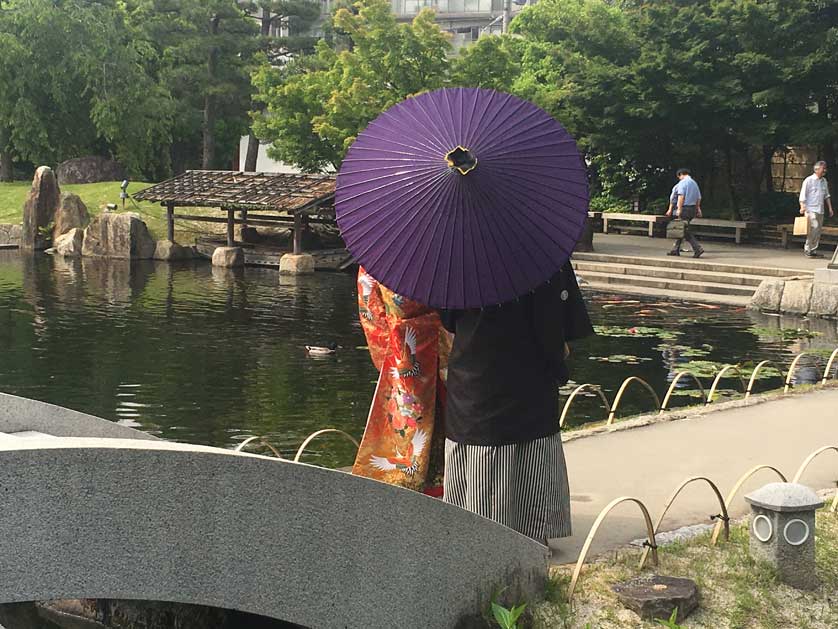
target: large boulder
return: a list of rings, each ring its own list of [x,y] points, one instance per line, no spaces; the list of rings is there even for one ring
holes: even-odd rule
[[[805,314],[809,312],[813,285],[813,281],[809,280],[790,280],[785,283],[780,307],[780,311],[784,313],[795,314]]]
[[[156,242],[150,234],[146,225],[137,213],[121,213],[103,212],[94,218],[86,229],[84,239],[82,251],[84,256],[94,256],[123,259],[151,259],[156,251]]]
[[[172,241],[166,240],[161,240],[156,243],[155,251],[152,258],[156,260],[169,261],[188,260],[195,257],[194,250],[190,247],[186,247]]]
[[[280,274],[297,275],[315,273],[315,262],[313,256],[309,254],[295,254],[289,253],[283,255],[280,259]]]
[[[22,230],[22,226],[19,224],[0,224],[0,245],[11,245],[18,246],[20,243]]]
[[[57,166],[56,173],[61,184],[70,184],[93,183],[109,181],[120,181],[126,178],[125,169],[115,161],[101,156],[88,156],[66,160]]]
[[[54,240],[53,245],[54,253],[60,255],[67,257],[81,257],[84,238],[84,230],[80,228],[73,228],[68,232],[59,236]]]
[[[60,202],[60,190],[53,170],[46,166],[41,166],[36,171],[29,194],[24,206],[22,234],[19,248],[26,250],[43,250],[50,245],[52,224]]]
[[[90,222],[90,216],[86,206],[78,195],[71,193],[62,193],[60,200],[60,204],[54,220],[55,224],[53,231],[53,242],[57,241],[58,237],[69,232],[74,229],[79,228],[83,230]]]
[[[825,317],[834,317],[838,316],[838,284],[821,283],[815,280],[812,291],[809,314],[810,316]]]

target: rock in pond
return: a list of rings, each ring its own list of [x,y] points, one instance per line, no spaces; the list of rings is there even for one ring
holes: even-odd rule
[[[183,246],[175,242],[167,240],[161,240],[156,243],[156,247],[153,256],[154,260],[171,261],[188,260],[195,258],[194,251],[191,247]]]
[[[41,166],[36,171],[31,188],[24,206],[22,233],[20,243],[20,248],[26,250],[43,250],[49,246],[51,228],[60,200],[60,190],[53,170],[46,166]]]
[[[90,216],[86,206],[78,195],[71,193],[63,193],[60,198],[60,204],[55,216],[55,226],[53,230],[53,244],[61,236],[76,228],[84,229],[90,222]]]
[[[94,256],[123,259],[150,259],[154,255],[157,243],[150,234],[146,225],[136,213],[123,213],[103,212],[92,220],[90,224],[85,230],[83,249],[83,256]]]
[[[84,238],[84,230],[80,228],[74,228],[55,239],[53,245],[54,253],[60,255],[67,257],[81,257]]]
[[[244,266],[245,261],[244,250],[240,247],[218,247],[213,251],[212,262],[213,266],[231,268]]]

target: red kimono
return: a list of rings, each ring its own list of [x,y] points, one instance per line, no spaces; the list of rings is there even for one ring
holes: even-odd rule
[[[441,486],[444,451],[444,418],[445,380],[451,337],[441,324],[438,313],[433,309],[402,297],[381,285],[361,268],[358,277],[359,310],[371,357],[380,374],[365,430],[353,468],[354,474],[430,493]]]

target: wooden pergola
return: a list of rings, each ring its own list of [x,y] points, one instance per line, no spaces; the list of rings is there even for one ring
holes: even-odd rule
[[[335,177],[331,175],[320,175],[190,170],[178,176],[147,188],[133,195],[134,199],[159,203],[167,208],[167,238],[174,241],[174,223],[176,219],[227,224],[227,246],[235,246],[234,226],[293,224],[293,253],[302,253],[302,234],[307,222],[332,222],[334,218]],[[195,207],[218,208],[227,213],[226,218],[175,213],[177,207]]]

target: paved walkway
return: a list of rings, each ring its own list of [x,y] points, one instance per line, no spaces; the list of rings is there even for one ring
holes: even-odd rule
[[[597,514],[613,499],[620,496],[635,496],[647,504],[654,522],[674,488],[689,476],[705,475],[716,482],[724,497],[742,474],[757,464],[775,465],[790,481],[803,460],[813,451],[824,445],[838,445],[838,389],[827,389],[745,407],[708,413],[702,416],[573,440],[565,444],[571,486],[574,534],[571,538],[553,541],[555,562],[574,563]],[[674,504],[661,528],[671,530],[684,525],[708,522],[708,516],[719,512],[718,502],[707,484],[694,483],[685,490]],[[608,550],[645,536],[645,527],[639,510],[633,503],[617,506],[601,528],[591,554]],[[809,467],[801,482],[817,488],[834,487],[838,478],[838,453],[826,452]],[[747,484],[732,505],[731,516],[741,516],[748,511],[741,495],[777,478],[769,471],[761,471]]]
[[[829,261],[829,257],[822,259],[812,259],[805,257],[800,246],[794,244],[787,249],[729,243],[714,241],[702,241],[706,251],[700,261],[723,264],[791,269],[810,271],[825,267]],[[595,233],[594,238],[595,253],[644,257],[666,257],[666,253],[671,249],[672,242],[663,238],[652,238],[641,236]],[[684,260],[693,260],[688,255]],[[829,256],[829,251],[824,251],[825,255]]]

